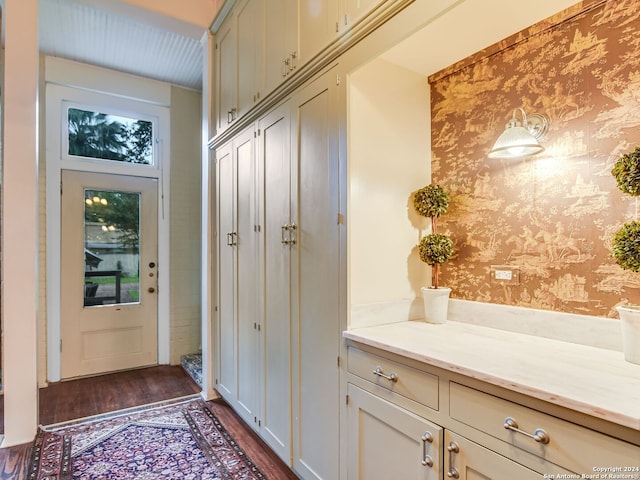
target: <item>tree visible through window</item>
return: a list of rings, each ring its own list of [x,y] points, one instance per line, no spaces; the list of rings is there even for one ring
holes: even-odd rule
[[[68,119],[69,155],[79,156],[140,164],[153,164],[152,152],[153,136],[152,122],[143,120],[137,120],[125,117],[72,108],[68,108]]]

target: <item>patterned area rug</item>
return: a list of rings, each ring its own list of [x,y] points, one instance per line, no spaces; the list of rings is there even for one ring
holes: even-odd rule
[[[40,430],[34,442],[28,476],[28,480],[62,480],[71,479],[94,480],[119,480],[218,479],[249,480],[266,478],[244,453],[202,400],[190,400],[186,402],[142,410],[75,424]]]

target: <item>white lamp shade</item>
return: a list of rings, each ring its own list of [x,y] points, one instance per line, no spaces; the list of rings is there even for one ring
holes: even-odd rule
[[[545,150],[533,135],[523,126],[508,126],[496,141],[492,149],[488,154],[488,158],[508,159],[512,159],[524,157],[536,154]]]

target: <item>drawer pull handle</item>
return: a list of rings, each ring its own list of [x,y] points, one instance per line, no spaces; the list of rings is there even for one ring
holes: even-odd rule
[[[427,443],[433,443],[433,438],[432,434],[427,430],[421,438],[423,445],[423,458],[421,462],[423,466],[433,467],[434,463],[431,457],[427,453]]]
[[[533,435],[529,433],[519,429],[516,421],[512,417],[507,417],[504,424],[504,428],[524,435],[534,440],[539,443],[548,444],[550,440],[548,433],[542,429],[536,429]]]
[[[398,381],[398,376],[395,372],[391,372],[389,375],[384,374],[384,373],[381,366],[377,366],[373,372],[376,375],[383,378],[395,383]]]
[[[457,479],[461,476],[457,470],[454,465],[453,453],[459,453],[460,449],[458,444],[454,441],[451,441],[447,447],[449,454],[449,465],[450,467],[447,473],[447,477]]]

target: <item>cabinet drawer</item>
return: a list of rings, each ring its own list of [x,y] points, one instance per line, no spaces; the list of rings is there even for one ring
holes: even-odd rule
[[[409,366],[350,347],[348,357],[348,368],[351,373],[391,391],[438,411],[439,402],[439,380],[438,376],[419,370]]]
[[[623,467],[640,467],[640,448],[622,441],[512,402],[451,382],[450,387],[450,414],[452,418],[510,444],[514,447],[528,452],[581,475],[584,474],[593,475],[596,467],[614,466]],[[548,442],[537,441],[526,434],[534,435],[541,430],[548,436]],[[514,422],[513,427],[523,431],[519,432],[504,427],[509,417]]]

